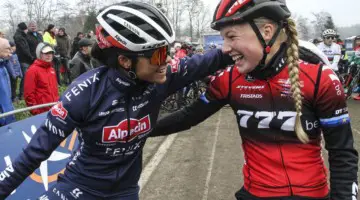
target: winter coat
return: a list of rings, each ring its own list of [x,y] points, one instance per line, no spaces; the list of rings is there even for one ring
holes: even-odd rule
[[[75,37],[72,44],[71,51],[71,58],[75,57],[74,56],[79,50],[80,49],[79,44],[78,44],[81,39],[82,38],[76,37]]]
[[[56,37],[53,37],[50,33],[46,31],[43,36],[43,42],[45,42],[49,44],[54,47],[57,45]]]
[[[26,73],[24,85],[24,95],[27,106],[31,106],[48,103],[55,102],[59,100],[58,88],[56,74],[54,68],[52,67],[52,63],[46,62],[37,58],[34,63],[31,65]],[[42,113],[47,111],[52,107],[44,107],[46,108],[41,108],[29,111],[34,115]]]
[[[30,30],[27,34],[27,40],[29,45],[30,51],[30,52],[35,59],[36,57],[36,48],[39,43],[43,41],[42,37],[39,33],[35,32],[30,32]]]
[[[13,72],[9,72],[11,73],[11,76],[12,78],[21,77],[19,78],[23,77],[23,73],[22,72],[20,63],[18,59],[18,57],[16,53],[13,53],[9,60],[9,64],[11,65],[8,65],[12,67],[10,67],[12,71]]]
[[[0,113],[4,113],[9,112],[14,110],[14,108],[11,99],[11,88],[10,79],[8,73],[6,69],[6,65],[10,65],[8,60],[4,60],[0,58]],[[15,118],[13,114],[9,116],[4,118],[0,118],[0,127],[6,125],[10,123],[15,122]]]
[[[15,71],[13,68],[12,63],[11,65],[10,60],[6,60],[6,64],[4,65],[7,71],[8,75],[10,79],[14,79],[16,78]]]
[[[16,45],[16,53],[18,56],[20,63],[26,63],[30,64],[34,61],[36,57],[31,54],[29,45],[27,40],[26,33],[23,31],[18,29],[14,35],[14,41]]]
[[[57,35],[59,36],[56,36],[56,40],[57,44],[56,51],[62,57],[69,57],[70,55],[71,46],[69,37],[67,35],[61,36]]]
[[[69,63],[70,72],[71,76],[71,80],[73,80],[85,72],[97,67],[98,67],[102,64],[98,63],[95,59],[93,59],[89,56],[85,55],[79,51],[78,51],[73,58]]]

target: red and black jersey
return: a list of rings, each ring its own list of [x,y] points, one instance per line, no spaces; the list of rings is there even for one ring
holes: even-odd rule
[[[313,198],[324,198],[330,195],[331,200],[356,199],[357,191],[357,171],[358,155],[353,146],[353,139],[348,111],[342,86],[338,78],[330,67],[300,61],[300,72],[299,76],[303,102],[301,120],[303,128],[310,138],[310,142],[306,144],[301,143],[298,139],[294,130],[296,113],[294,99],[292,98],[291,85],[289,78],[288,68],[284,63],[284,59],[279,59],[272,68],[273,73],[262,79],[258,79],[248,75],[240,74],[236,67],[230,67],[213,77],[207,92],[198,102],[159,121],[153,136],[167,134],[186,129],[202,121],[226,104],[230,104],[236,117],[243,144],[243,148],[245,156],[245,163],[243,169],[245,189],[253,195],[259,197],[274,197],[299,196]],[[328,171],[325,166],[321,153],[321,134],[325,141],[325,147],[329,153],[330,175],[330,188],[327,182]]]

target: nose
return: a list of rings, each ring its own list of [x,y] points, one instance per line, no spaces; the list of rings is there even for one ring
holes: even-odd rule
[[[232,49],[229,43],[225,41],[224,42],[224,43],[222,47],[222,52],[225,54],[229,54],[230,53]]]

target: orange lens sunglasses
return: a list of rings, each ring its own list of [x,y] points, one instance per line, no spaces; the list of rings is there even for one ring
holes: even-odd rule
[[[167,54],[168,56],[167,52],[167,48],[168,50],[167,46],[162,46],[164,47],[161,47],[157,49],[155,49],[152,53],[151,57],[150,58],[150,63],[154,65],[160,65],[158,66],[166,64]]]

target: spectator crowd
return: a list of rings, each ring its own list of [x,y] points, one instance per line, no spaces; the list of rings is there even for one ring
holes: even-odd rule
[[[28,23],[22,22],[17,25],[17,29],[11,40],[7,40],[4,32],[0,31],[0,114],[9,112],[14,110],[13,103],[23,99],[28,107],[59,101],[59,85],[67,86],[77,77],[83,73],[101,65],[101,64],[90,56],[91,47],[95,41],[93,32],[91,31],[87,34],[80,32],[72,39],[66,32],[65,28],[58,28],[50,23],[44,31],[39,31],[36,22],[32,21]],[[0,127],[16,121],[14,114],[6,117],[0,118]],[[48,111],[50,107],[29,110],[32,115],[36,115]]]

